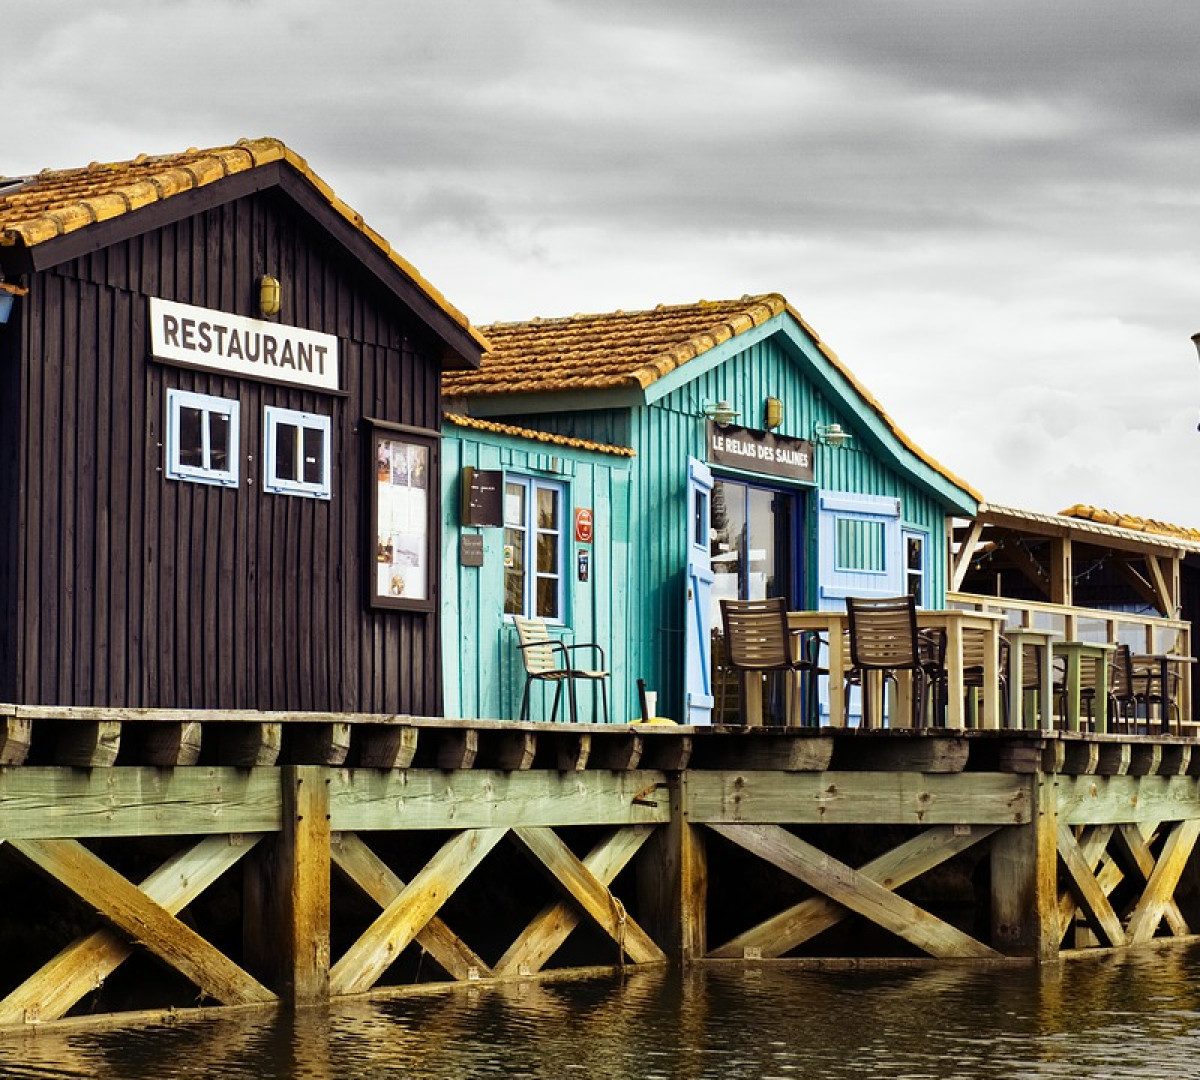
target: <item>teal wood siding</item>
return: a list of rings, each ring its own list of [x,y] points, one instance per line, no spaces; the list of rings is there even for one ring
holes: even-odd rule
[[[856,437],[841,448],[814,446],[815,487],[824,490],[895,497],[901,501],[901,528],[925,533],[925,604],[930,607],[944,607],[946,584],[946,504],[883,459],[856,413],[833,404],[805,373],[811,362],[775,334],[739,352],[651,404],[626,410],[625,438],[615,410],[566,411],[511,418],[511,422],[594,440],[612,440],[636,449],[631,469],[630,622],[628,656],[632,669],[626,681],[630,691],[639,675],[659,694],[659,714],[681,720],[684,646],[684,575],[686,556],[686,476],[688,455],[706,459],[704,405],[727,399],[741,412],[737,424],[762,429],[765,398],[772,395],[784,401],[784,419],[778,433],[811,440],[816,424],[839,423]],[[805,606],[817,607],[818,527],[816,498],[807,500],[805,522]]]
[[[605,650],[608,668],[614,674],[609,691],[612,722],[628,722],[633,692],[626,684],[633,669],[629,657],[627,564],[630,520],[630,460],[448,426],[442,444],[443,545],[442,610],[444,710],[449,717],[517,719],[525,680],[513,625],[504,615],[503,528],[463,528],[460,523],[460,479],[462,467],[471,466],[555,481],[565,488],[563,526],[567,533],[564,554],[565,623],[550,632],[568,644],[597,641]],[[459,539],[464,531],[483,536],[484,566],[476,568],[460,566]],[[589,506],[594,514],[594,537],[591,545],[574,542],[574,509]],[[531,720],[549,719],[554,690],[535,683],[530,708]],[[591,686],[580,681],[577,685],[580,722],[601,721],[598,707],[593,714]],[[580,550],[591,553],[589,582],[578,581],[577,557]],[[581,667],[597,666],[589,654],[578,655]],[[567,719],[565,692],[558,719]]]

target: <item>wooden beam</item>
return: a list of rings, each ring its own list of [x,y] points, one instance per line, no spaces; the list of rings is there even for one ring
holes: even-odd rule
[[[10,714],[0,716],[0,766],[22,765],[25,761],[30,747],[32,725],[30,720]]]
[[[1175,618],[1175,605],[1168,582],[1168,574],[1165,574],[1158,557],[1147,553],[1145,560],[1155,597],[1155,603],[1164,618]]]
[[[756,727],[739,731],[705,734],[698,737],[693,753],[694,765],[697,769],[721,768],[730,771],[822,772],[828,769],[833,757],[835,741],[832,735],[821,735],[802,729],[786,729]]]
[[[1082,852],[1070,826],[1060,822],[1058,827],[1057,842],[1058,853],[1069,878],[1069,883],[1083,914],[1093,929],[1108,945],[1119,947],[1126,943],[1125,933],[1120,921]]]
[[[643,752],[644,742],[642,735],[634,733],[602,732],[598,731],[593,735],[590,758],[590,767],[594,769],[621,770],[637,770]]]
[[[319,766],[292,766],[281,769],[282,801],[282,828],[274,842],[277,922],[272,926],[257,928],[272,938],[279,955],[281,996],[292,1006],[314,1005],[329,999],[331,905],[330,900],[330,830],[328,770]]]
[[[86,771],[52,767],[0,768],[0,803],[3,807],[3,835],[9,838],[132,837],[277,831],[280,821],[279,773],[274,768],[248,771],[225,767],[199,767],[175,770],[120,766]]]
[[[1079,777],[1061,775],[1056,777],[1060,820],[1070,825],[1173,821],[1200,818],[1200,778],[1189,776],[1101,776]]]
[[[610,891],[549,827],[520,827],[512,830],[514,838],[529,852],[557,886],[583,909],[597,924],[636,963],[665,963],[668,958],[636,921],[630,918]]]
[[[1114,559],[1113,563],[1122,579],[1127,583],[1145,603],[1158,607],[1158,598],[1153,587],[1149,581],[1141,575],[1133,564],[1133,556]]]
[[[506,828],[467,829],[451,837],[335,964],[330,972],[330,993],[336,995],[357,993],[370,989],[441,907],[507,832]]]
[[[1054,782],[1041,774],[1030,778],[1033,815],[1023,824],[1001,830],[994,838],[990,849],[991,941],[1006,953],[1030,956],[1040,963],[1052,960],[1057,956],[1061,939],[1057,907],[1056,804]]]
[[[361,768],[396,769],[407,769],[412,765],[418,746],[419,733],[417,728],[405,725],[390,724],[352,726],[350,763]]]
[[[654,824],[666,821],[670,813],[667,800],[634,801],[640,793],[666,782],[666,773],[651,771],[614,772],[589,769],[581,772],[561,772],[543,769],[512,772],[477,770],[448,773],[443,771],[411,769],[403,772],[337,771],[331,774],[331,822],[334,831],[361,832],[378,830],[484,828],[523,825],[541,826]]]
[[[527,730],[515,730],[510,732],[497,732],[489,731],[481,732],[477,764],[487,768],[494,768],[502,771],[527,770],[533,767],[537,748],[537,734]]]
[[[23,856],[75,894],[98,913],[192,981],[203,993],[224,1004],[273,1003],[277,997],[204,939],[75,840],[22,840],[9,841]]]
[[[351,744],[351,724],[347,722],[325,722],[320,723],[288,725],[284,729],[284,738],[279,760],[281,764],[339,766],[346,762]]]
[[[0,1002],[0,1025],[6,1025],[59,1019],[85,996],[99,987],[135,949],[128,937],[108,928],[101,928],[70,944]],[[172,915],[177,914],[247,854],[259,841],[260,837],[214,836],[176,854],[141,882],[138,888]]]
[[[804,900],[737,936],[708,954],[711,958],[743,958],[750,952],[756,952],[764,958],[776,958],[782,956],[843,920],[848,914],[847,909],[826,896],[818,895]],[[999,826],[971,827],[937,826],[926,830],[860,867],[859,873],[893,891],[997,832]]]
[[[1171,899],[1200,833],[1200,821],[1188,820],[1177,824],[1169,834],[1144,890],[1129,920],[1128,936],[1130,945],[1144,944],[1153,937]]]
[[[1064,537],[1052,539],[1050,547],[1050,599],[1052,603],[1067,606],[1073,606],[1072,554],[1072,540]]]
[[[197,764],[201,750],[203,725],[198,721],[149,723],[128,722],[124,724],[120,757],[123,764],[146,765],[162,768],[188,767]]]
[[[838,903],[888,930],[931,955],[940,958],[995,958],[999,953],[862,874],[776,825],[748,825],[710,824],[714,831],[825,894]]]
[[[966,537],[953,561],[949,591],[955,592],[960,591],[981,538],[984,524],[976,518],[972,523]]]
[[[222,765],[250,768],[276,765],[282,747],[283,727],[280,722],[230,722],[209,725],[209,730],[204,741],[204,757]]]
[[[934,825],[941,824],[1003,825],[1028,822],[1032,814],[1031,776],[995,773],[947,774],[924,774],[908,772],[850,772],[838,770],[821,773],[791,773],[700,771],[688,773],[686,814],[692,823],[739,822],[794,824]]]
[[[332,848],[333,863],[360,889],[384,909],[399,897],[406,885],[355,833],[335,833]],[[436,915],[416,934],[415,941],[453,978],[461,981],[488,976],[492,973],[485,961],[474,952]]]
[[[494,974],[500,977],[532,974],[541,970],[583,919],[578,905],[570,902],[559,901],[546,905],[525,928],[496,964]],[[651,826],[634,826],[615,830],[599,842],[582,861],[584,867],[607,888],[654,832]]]
[[[39,725],[34,731],[34,755],[41,763],[76,768],[106,767],[114,764],[120,749],[122,722],[110,720],[88,721],[58,720]],[[44,731],[45,742],[41,737]]]
[[[1154,833],[1154,825],[1143,825],[1122,825],[1117,828],[1115,849],[1117,858],[1127,874],[1134,875],[1147,884],[1157,865],[1146,838]],[[1171,897],[1164,906],[1164,916],[1173,935],[1179,937],[1190,935],[1191,931],[1176,901]]]
[[[638,864],[636,879],[639,910],[650,933],[672,958],[687,966],[706,955],[707,950],[708,862],[704,830],[690,821],[686,808],[689,804],[688,787],[696,774],[688,772],[670,779],[670,821],[655,832]]]
[[[1010,563],[1024,575],[1027,581],[1031,584],[1047,599],[1051,598],[1051,583],[1049,573],[1021,543],[1019,537],[1010,540],[1003,548],[1003,554]]]

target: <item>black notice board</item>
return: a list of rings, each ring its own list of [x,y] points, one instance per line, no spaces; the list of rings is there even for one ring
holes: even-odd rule
[[[503,484],[503,473],[499,470],[483,470],[468,466],[462,469],[461,480],[461,524],[468,526],[485,527],[497,527],[503,524],[502,490]]]

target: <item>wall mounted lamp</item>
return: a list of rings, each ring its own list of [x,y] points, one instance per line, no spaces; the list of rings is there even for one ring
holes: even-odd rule
[[[764,426],[769,430],[773,430],[781,426],[783,421],[784,409],[782,400],[776,397],[766,397],[764,404]]]
[[[0,325],[7,323],[11,314],[16,297],[28,294],[28,289],[0,281]]]
[[[1197,350],[1198,354],[1200,354],[1200,331],[1191,336],[1192,341]],[[1198,425],[1197,430],[1200,431],[1200,425]]]
[[[833,422],[828,424],[819,424],[814,427],[813,437],[817,442],[835,448],[844,446],[853,438],[852,434],[843,429],[839,423]]]
[[[724,398],[714,403],[705,403],[703,411],[704,415],[718,424],[730,424],[739,417],[740,413],[734,409],[731,403]]]
[[[279,313],[281,309],[282,296],[281,283],[275,277],[267,275],[261,278],[259,284],[259,308],[261,313],[265,318]]]

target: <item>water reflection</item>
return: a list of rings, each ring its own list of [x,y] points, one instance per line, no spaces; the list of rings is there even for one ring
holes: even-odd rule
[[[7,1078],[91,1077],[158,1080],[249,1078],[256,1080],[362,1080],[395,1077],[599,1077],[644,1080],[891,1077],[898,1078],[1200,1078],[1200,950],[1177,950],[1067,964],[1046,969],[941,967],[887,972],[717,968],[682,979],[657,970],[570,982],[510,984],[381,1002],[361,1001],[291,1017],[255,1012],[230,1013],[169,1025],[89,1031],[47,1028],[0,1040],[0,1076]]]

